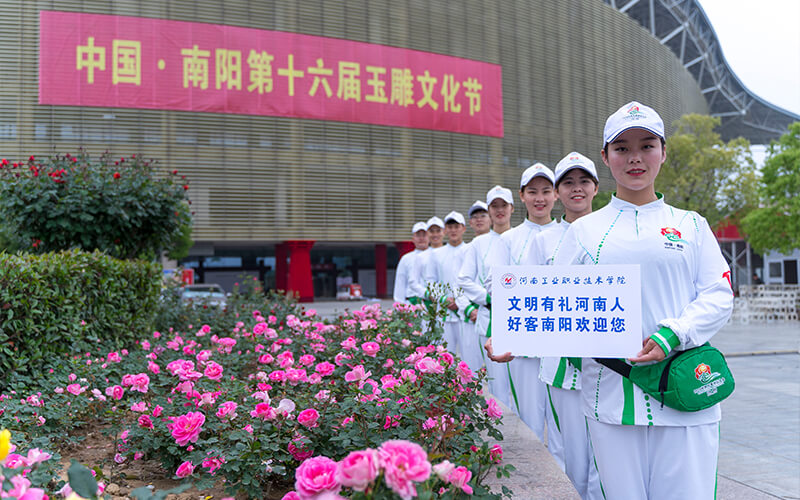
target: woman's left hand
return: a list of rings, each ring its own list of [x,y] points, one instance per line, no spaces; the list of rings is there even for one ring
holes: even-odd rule
[[[643,342],[643,348],[635,357],[629,358],[629,361],[634,363],[657,362],[665,359],[666,355],[660,346],[652,339],[649,338]]]

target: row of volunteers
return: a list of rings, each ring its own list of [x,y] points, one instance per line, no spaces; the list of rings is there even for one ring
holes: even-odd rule
[[[506,328],[491,323],[491,275],[493,267],[504,265],[565,265],[640,264],[642,291],[642,350],[627,363],[653,363],[706,342],[728,321],[733,305],[729,268],[705,219],[697,213],[671,207],[655,189],[655,180],[666,157],[664,123],[654,109],[632,101],[614,112],[605,123],[601,156],[617,184],[610,203],[594,213],[591,206],[599,184],[595,163],[580,153],[570,152],[552,170],[539,162],[522,172],[518,196],[528,213],[524,223],[512,228],[509,221],[515,209],[512,191],[499,185],[488,190],[485,203],[477,200],[468,211],[469,223],[477,236],[468,244],[462,242],[467,223],[459,212],[451,212],[442,220],[437,217],[413,225],[414,251],[402,256],[396,273],[394,300],[418,303],[428,298],[432,289],[447,312],[444,322],[444,342],[474,370],[486,367],[491,395],[512,408],[543,442],[546,435],[548,448],[584,499],[715,499],[720,413],[719,405],[696,412],[682,412],[657,403],[632,382],[590,358],[537,358],[493,353],[491,346],[492,329]],[[557,221],[550,216],[556,199],[563,203],[564,215]]]

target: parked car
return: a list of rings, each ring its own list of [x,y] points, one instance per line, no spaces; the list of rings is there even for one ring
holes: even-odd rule
[[[357,284],[348,284],[339,286],[336,296],[336,300],[359,300],[363,299],[362,293],[361,286]]]
[[[223,289],[218,284],[195,284],[191,285],[185,285],[182,289],[181,298],[183,303],[194,306],[203,305],[222,308],[226,307],[226,295]]]

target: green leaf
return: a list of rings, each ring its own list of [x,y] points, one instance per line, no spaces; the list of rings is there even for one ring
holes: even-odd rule
[[[85,466],[73,459],[68,470],[68,474],[69,484],[72,490],[80,496],[89,499],[93,499],[97,497],[98,485],[90,470]]]

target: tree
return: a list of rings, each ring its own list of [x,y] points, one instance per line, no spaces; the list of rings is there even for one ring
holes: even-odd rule
[[[742,228],[748,237],[749,242],[755,251],[762,253],[768,250],[777,250],[786,254],[796,248],[800,248],[800,121],[791,124],[787,133],[771,143],[764,166],[761,171],[762,175],[759,193],[761,197],[759,208],[752,210],[742,221]]]
[[[4,158],[0,163],[0,240],[7,247],[36,252],[76,248],[91,250],[98,249],[118,258],[155,258],[162,252],[185,246],[191,225],[191,216],[187,198],[188,182],[174,170],[166,174],[159,171],[152,160],[147,161],[136,155],[114,161],[107,153],[94,162],[85,152],[77,156],[65,155],[38,161],[32,156],[27,161],[10,164]]]
[[[663,193],[667,202],[677,207],[696,211],[705,217],[712,228],[724,219],[734,223],[751,209],[757,206],[757,184],[758,174],[749,149],[750,145],[746,139],[738,138],[725,143],[714,130],[720,123],[720,119],[705,115],[687,114],[675,122],[676,132],[666,140],[667,159],[662,167],[656,182],[657,191]]]

